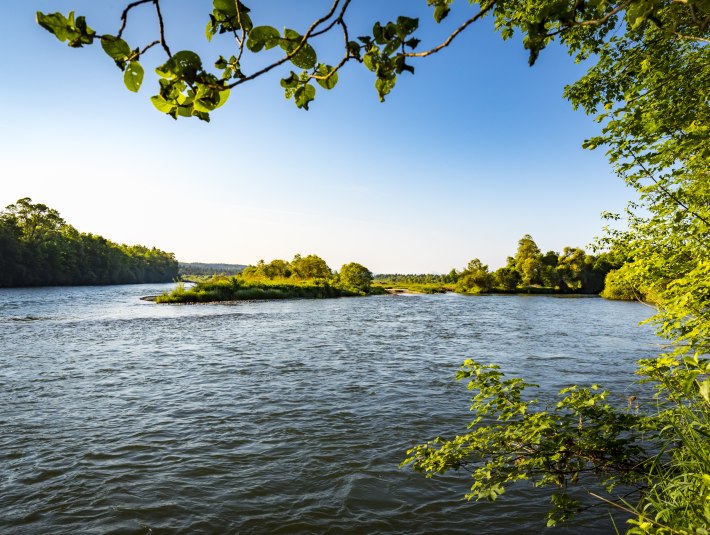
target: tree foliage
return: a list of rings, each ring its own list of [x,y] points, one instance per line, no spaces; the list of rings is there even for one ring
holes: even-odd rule
[[[352,35],[349,29],[351,0],[335,0],[324,4],[323,14],[303,29],[286,28],[281,32],[266,20],[259,20],[242,1],[216,0],[205,4],[206,40],[231,38],[234,42],[233,54],[227,59],[221,55],[207,62],[192,50],[172,52],[169,27],[164,19],[160,0],[139,0],[126,4],[115,33],[96,33],[83,16],[37,13],[37,23],[73,48],[100,42],[104,51],[124,74],[124,82],[129,90],[138,91],[144,80],[143,56],[154,48],[162,51],[163,61],[155,70],[158,77],[158,93],[150,98],[157,109],[173,117],[194,117],[209,121],[209,114],[224,104],[232,89],[274,71],[281,72],[280,84],[286,96],[300,108],[307,109],[316,96],[317,87],[329,90],[338,84],[340,71],[350,63],[362,65],[374,75],[376,91],[382,101],[390,93],[402,73],[414,73],[413,61],[437,53],[451,44],[463,32],[482,19],[492,17],[503,38],[507,39],[520,32],[532,66],[548,44],[557,38],[579,61],[594,55],[599,58],[596,69],[569,93],[574,102],[588,110],[597,110],[594,95],[602,95],[603,104],[616,101],[631,90],[640,95],[651,85],[657,86],[669,68],[677,71],[684,57],[682,49],[703,49],[707,43],[708,9],[707,0],[624,0],[609,2],[594,0],[535,1],[531,0],[469,0],[470,8],[453,9],[453,0],[427,0],[436,24],[449,16],[459,18],[456,29],[440,41],[422,50],[423,35],[419,35],[420,19],[401,15],[390,21],[374,21],[367,35]],[[152,7],[156,23],[154,40],[130,46],[123,38],[131,15],[142,6]],[[688,77],[685,94],[702,105],[707,102],[690,90],[705,79],[700,72],[706,52],[682,69]],[[333,32],[341,33],[340,59],[329,64],[323,57],[334,57],[324,37]],[[618,125],[608,131],[611,136],[623,134],[624,126]],[[665,50],[670,53],[657,59],[649,60],[649,56]],[[281,56],[275,60],[269,50],[281,51]],[[633,106],[644,106],[645,98],[640,98]],[[632,110],[619,106],[623,117]],[[258,65],[248,73],[243,65]],[[654,33],[654,39],[645,39],[645,32]],[[378,10],[371,9],[374,19]],[[617,78],[622,67],[624,76]]]
[[[367,292],[370,288],[373,278],[372,272],[368,268],[358,263],[352,262],[342,266],[339,275],[340,282],[345,285]]]
[[[311,254],[304,257],[297,253],[290,262],[280,259],[275,259],[267,263],[262,260],[259,261],[256,266],[247,266],[243,272],[244,277],[261,278],[265,278],[271,280],[282,278],[309,279],[329,279],[332,275],[332,271],[327,264],[321,257]]]
[[[297,253],[291,262],[275,259],[268,263],[261,260],[254,266],[248,266],[240,273],[230,277],[218,276],[200,279],[196,285],[187,290],[181,282],[174,291],[157,297],[156,301],[160,303],[189,303],[263,299],[326,298],[363,296],[373,293],[384,293],[383,289],[371,287],[372,273],[365,267],[357,263],[348,263],[343,266],[340,273],[333,273],[322,258],[313,254],[303,257]]]
[[[170,282],[178,276],[178,265],[173,254],[139,245],[130,246],[116,244],[100,236],[79,232],[63,220],[57,211],[39,203],[35,204],[30,198],[22,198],[0,213],[0,287],[53,285],[112,284],[159,282]]]

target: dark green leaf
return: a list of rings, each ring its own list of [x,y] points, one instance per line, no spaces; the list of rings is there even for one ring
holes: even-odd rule
[[[164,64],[156,69],[157,74],[164,78],[179,78],[189,80],[194,79],[198,71],[202,69],[202,63],[200,57],[195,53],[191,51],[180,51],[175,54]]]
[[[434,18],[437,23],[439,23],[449,14],[450,10],[449,5],[440,5],[435,8],[434,13]]]
[[[297,75],[292,71],[288,77],[281,80],[280,85],[284,88],[296,88],[299,83],[299,79]]]
[[[401,39],[405,39],[409,35],[418,29],[418,25],[419,23],[418,18],[411,18],[403,16],[398,16],[396,24],[398,33]]]

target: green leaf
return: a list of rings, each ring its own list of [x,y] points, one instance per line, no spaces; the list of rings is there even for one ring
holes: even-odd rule
[[[85,17],[81,16],[75,19],[73,10],[67,18],[59,12],[47,15],[37,11],[36,16],[38,24],[53,34],[62,42],[67,41],[70,47],[81,47],[86,44],[92,44],[95,36],[96,32],[89,27],[86,22]]]
[[[312,69],[317,64],[317,56],[315,51],[310,44],[304,43],[300,50],[289,60],[297,67],[303,69]],[[279,44],[283,50],[290,54],[300,46],[303,39],[301,35],[290,29],[286,29],[284,33],[284,38],[280,40]]]
[[[250,16],[248,15],[249,9],[240,2],[233,0],[213,0],[214,14],[217,20],[217,24],[221,23],[220,33],[227,31],[242,29],[249,32],[253,26]],[[239,8],[239,13],[237,10],[237,5]]]
[[[156,69],[156,73],[163,78],[178,78],[190,80],[194,78],[198,71],[202,69],[202,63],[200,57],[195,53],[191,51],[180,51],[175,54],[164,64]]]
[[[156,95],[151,97],[151,101],[156,108],[160,111],[164,113],[170,113],[175,108],[174,104],[167,101],[160,95]]]
[[[335,87],[338,81],[338,74],[332,66],[322,64],[318,66],[317,75],[322,77],[330,76],[326,79],[316,79],[317,83],[322,87],[329,90]]]
[[[377,55],[375,51],[364,54],[363,61],[368,70],[375,72],[376,68],[376,61]]]
[[[138,92],[142,84],[144,77],[144,69],[138,61],[130,61],[128,64],[124,73],[124,83],[129,90],[133,92]]]
[[[378,78],[375,83],[375,86],[379,96],[381,102],[385,102],[385,96],[390,93],[392,89],[396,83],[396,77],[392,76],[394,77],[388,78]]]
[[[403,16],[399,16],[396,23],[398,35],[403,40],[409,35],[418,29],[419,22],[418,18],[411,18]]]
[[[246,45],[249,50],[256,53],[264,49],[270,49],[278,45],[281,37],[279,31],[275,28],[268,26],[256,26],[249,33]]]
[[[294,99],[297,107],[302,108],[308,110],[309,103],[315,98],[316,91],[315,87],[309,84],[307,84],[297,89],[294,95]]]
[[[450,11],[449,5],[440,5],[435,8],[434,13],[434,18],[437,23],[439,23],[445,18],[446,18]]]
[[[56,36],[62,42],[66,40],[68,35],[69,21],[63,14],[58,12],[46,15],[38,10],[36,13],[36,19],[38,24],[45,29]]]
[[[705,401],[710,403],[710,379],[707,379],[700,383],[699,384],[699,392]]]
[[[101,45],[106,54],[116,61],[125,61],[131,54],[131,50],[128,44],[122,39],[109,35],[103,35],[101,38]]]
[[[218,10],[230,17],[236,17],[237,13],[237,9],[236,8],[237,4],[235,0],[214,0],[213,5],[214,9]]]
[[[296,88],[299,83],[299,79],[297,75],[292,70],[288,77],[281,80],[280,85],[284,88]]]

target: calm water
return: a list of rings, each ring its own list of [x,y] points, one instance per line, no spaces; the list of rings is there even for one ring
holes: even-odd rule
[[[138,300],[168,286],[131,286],[0,290],[0,533],[541,533],[548,498],[522,487],[493,504],[467,502],[460,499],[470,484],[465,473],[431,480],[397,467],[409,446],[441,434],[464,431],[468,417],[468,393],[452,379],[457,367],[467,356],[501,364],[508,373],[523,375],[549,393],[567,384],[600,382],[625,397],[633,390],[634,361],[657,350],[650,329],[635,326],[651,312],[640,304],[546,297],[381,296],[372,298],[182,306],[156,305]],[[600,509],[571,526],[548,533],[611,533],[608,513]]]

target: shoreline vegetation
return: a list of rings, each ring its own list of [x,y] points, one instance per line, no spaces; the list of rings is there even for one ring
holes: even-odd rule
[[[318,255],[296,256],[290,261],[275,259],[268,263],[261,260],[256,265],[189,263],[178,263],[173,254],[153,248],[117,244],[97,235],[79,232],[63,220],[57,211],[42,204],[33,204],[31,198],[24,198],[0,211],[0,287],[86,285],[179,282],[174,291],[142,299],[159,303],[199,303],[250,300],[310,299],[410,293],[431,294],[451,292],[468,295],[495,294],[550,295],[599,295],[609,299],[655,301],[653,292],[630,286],[624,274],[629,260],[613,249],[595,256],[575,247],[565,247],[562,252],[549,251],[543,254],[530,235],[523,236],[514,255],[507,258],[505,266],[492,272],[476,257],[461,270],[453,269],[447,274],[373,274],[367,267],[353,262],[343,265],[339,271],[332,270]],[[185,282],[195,283],[189,289]]]
[[[349,263],[342,266],[339,272],[334,272],[323,259],[315,255],[302,256],[298,254],[289,262],[279,259],[266,263],[262,260],[255,266],[248,266],[240,273],[230,277],[219,275],[210,278],[198,277],[188,277],[196,284],[188,289],[181,280],[172,292],[156,296],[155,303],[200,303],[249,300],[300,299],[312,299],[361,296],[384,293],[384,289],[372,286],[373,276],[369,269],[357,263]]]
[[[624,259],[612,251],[596,255],[587,254],[583,249],[566,246],[561,254],[551,250],[543,255],[531,236],[525,235],[518,243],[518,248],[514,256],[508,257],[506,266],[492,272],[477,258],[470,261],[463,270],[452,269],[447,275],[420,274],[416,275],[388,274],[373,275],[369,269],[357,263],[346,264],[338,271],[332,270],[323,259],[315,255],[302,256],[298,254],[290,261],[275,259],[268,263],[262,260],[231,276],[216,273],[211,277],[206,273],[183,275],[175,290],[150,299],[158,303],[193,303],[300,298],[328,298],[410,293],[431,294],[452,292],[467,295],[499,294],[522,295],[556,295],[579,296],[600,295],[605,298],[628,300],[644,300],[644,295],[638,290],[622,286],[614,275],[624,264]],[[184,282],[193,282],[194,286],[186,288]]]
[[[57,211],[43,204],[34,204],[31,199],[26,197],[0,211],[0,287],[66,286],[159,283],[174,281],[178,275],[178,263],[173,254],[154,248],[137,245],[118,244],[94,234],[81,232],[65,222]]]

